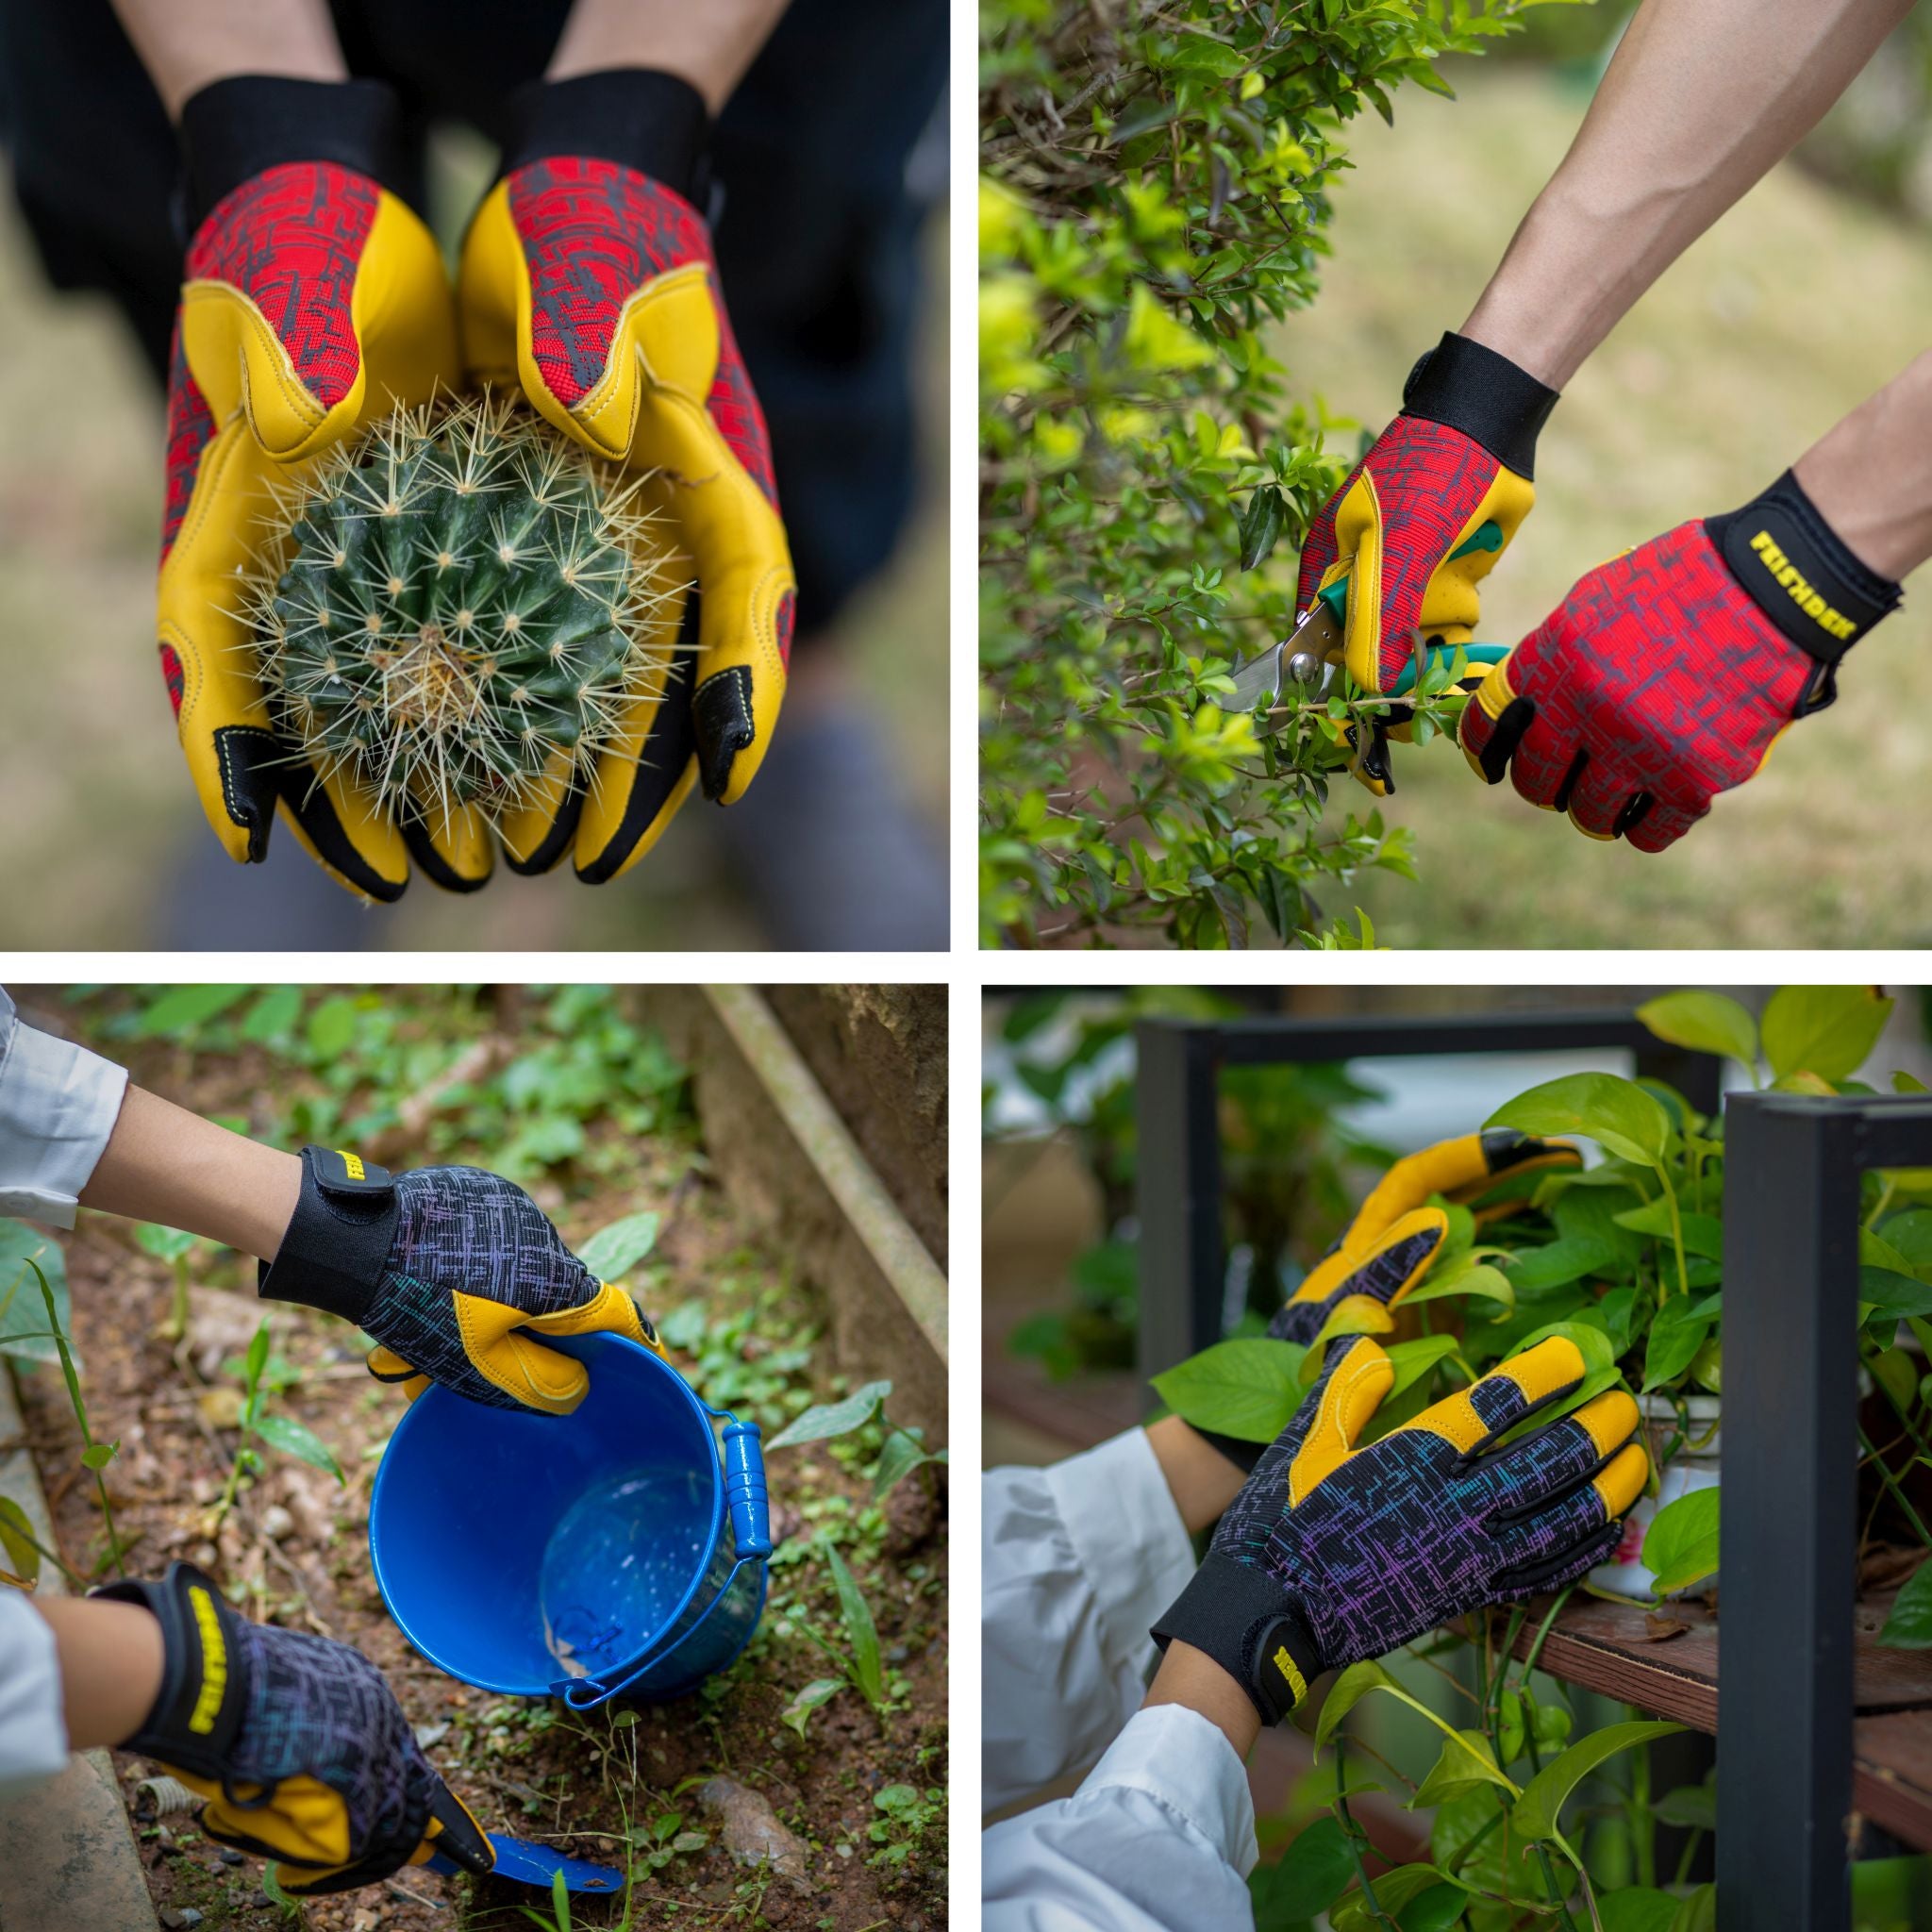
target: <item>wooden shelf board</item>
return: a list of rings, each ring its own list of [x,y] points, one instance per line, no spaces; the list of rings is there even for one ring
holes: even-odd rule
[[[1665,1613],[1688,1627],[1659,1641],[1644,1609],[1581,1596],[1565,1607],[1543,1643],[1538,1665],[1558,1677],[1713,1735],[1718,1730],[1718,1615],[1699,1605],[1671,1605]],[[1857,1607],[1855,1761],[1854,1803],[1859,1812],[1917,1849],[1932,1851],[1932,1653],[1881,1649],[1874,1641],[1893,1601],[1888,1592],[1862,1599]],[[1515,1652],[1525,1657],[1546,1607],[1533,1605]]]

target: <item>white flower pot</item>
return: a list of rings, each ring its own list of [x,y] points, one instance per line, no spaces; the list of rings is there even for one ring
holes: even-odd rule
[[[1701,1394],[1687,1398],[1688,1438],[1662,1470],[1657,1496],[1641,1496],[1626,1515],[1623,1538],[1611,1557],[1589,1572],[1589,1582],[1622,1595],[1655,1601],[1654,1574],[1641,1560],[1645,1534],[1659,1508],[1696,1490],[1716,1487],[1721,1479],[1719,1466],[1721,1398]],[[1676,1405],[1661,1396],[1639,1396],[1646,1444],[1654,1458],[1678,1427]],[[1680,1594],[1700,1593],[1715,1585],[1715,1575],[1699,1580]]]

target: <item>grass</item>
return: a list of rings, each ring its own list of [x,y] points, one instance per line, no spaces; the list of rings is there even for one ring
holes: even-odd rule
[[[1932,939],[1932,615],[1908,585],[1908,603],[1849,658],[1838,706],[1791,732],[1757,776],[1665,856],[1594,843],[1524,804],[1509,787],[1484,789],[1446,742],[1398,758],[1399,790],[1384,815],[1415,830],[1420,885],[1379,874],[1333,894],[1335,911],[1359,902],[1393,947],[1920,946]],[[1485,591],[1486,634],[1508,642],[1534,627],[1579,575],[1607,557],[1685,520],[1742,502],[1920,351],[1932,301],[1932,258],[1922,231],[1827,189],[1786,163],[1665,276],[1572,383],[1538,449],[1538,508]],[[1412,358],[1467,313],[1524,209],[1563,155],[1585,101],[1538,70],[1456,74],[1458,102],[1406,94],[1391,131],[1371,118],[1353,128],[1357,172],[1342,182],[1323,302],[1276,332],[1297,391],[1319,391],[1332,411],[1378,426],[1392,412]]]

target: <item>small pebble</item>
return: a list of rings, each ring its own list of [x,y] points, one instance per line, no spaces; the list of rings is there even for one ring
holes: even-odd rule
[[[272,1540],[278,1541],[288,1536],[295,1526],[295,1520],[289,1509],[279,1504],[271,1506],[261,1514],[260,1524],[263,1534]]]
[[[240,1866],[245,1862],[243,1855],[235,1849],[225,1847],[220,1850],[219,1857],[222,1864],[228,1866]]]
[[[451,1729],[450,1722],[442,1721],[414,1726],[414,1736],[418,1746],[425,1750],[432,1748],[445,1738]]]
[[[902,1643],[895,1643],[888,1648],[885,1654],[887,1661],[895,1664],[901,1664],[907,1661],[910,1654],[908,1646]]]

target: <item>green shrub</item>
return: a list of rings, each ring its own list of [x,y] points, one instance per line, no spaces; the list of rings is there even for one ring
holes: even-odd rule
[[[1324,433],[1345,426],[1289,394],[1266,330],[1314,299],[1344,124],[1369,106],[1388,118],[1401,84],[1448,92],[1431,62],[1509,31],[1528,0],[983,0],[980,197],[982,943],[1100,943],[1158,934],[1175,945],[1243,946],[1256,926],[1309,946],[1372,945],[1367,920],[1347,927],[1323,903],[1365,865],[1409,873],[1408,846],[1343,774],[1345,727],[1375,707],[1340,691],[1261,739],[1249,716],[1221,710],[1230,667],[1293,627],[1293,548],[1355,453],[1328,448]],[[1418,711],[1419,740],[1442,728],[1444,665]]]

